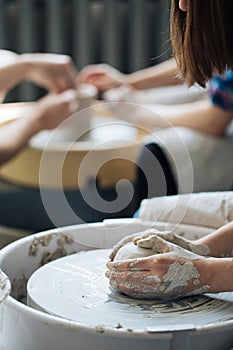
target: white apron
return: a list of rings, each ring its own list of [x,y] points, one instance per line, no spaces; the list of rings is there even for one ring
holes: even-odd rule
[[[152,198],[143,200],[139,209],[139,218],[145,221],[155,222],[162,221],[168,223],[168,229],[170,224],[174,225],[175,224],[179,225],[180,223],[194,225],[211,227],[211,228],[216,229],[232,221],[233,221],[233,192],[213,192],[209,193],[205,192],[172,196]]]

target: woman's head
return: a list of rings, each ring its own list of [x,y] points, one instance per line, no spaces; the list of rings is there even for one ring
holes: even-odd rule
[[[190,85],[197,83],[202,86],[205,86],[206,82],[211,78],[214,73],[223,73],[227,67],[233,70],[233,32],[231,28],[233,21],[233,0],[172,0],[171,15],[171,36],[173,51],[175,57],[182,77]]]

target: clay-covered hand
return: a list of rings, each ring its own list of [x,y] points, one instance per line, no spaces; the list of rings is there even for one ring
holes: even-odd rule
[[[170,242],[185,249],[197,254],[204,256],[209,256],[210,254],[210,248],[205,244],[201,244],[197,241],[191,241],[184,238],[180,235],[176,233],[170,231],[160,232],[154,229],[150,229],[146,231],[144,235],[140,235],[139,237],[134,239],[134,243],[143,248],[148,248],[153,249],[155,243],[155,245],[157,245],[157,241],[156,236],[158,236],[169,242]]]
[[[101,92],[117,87],[118,87],[125,82],[124,81],[125,75],[116,69],[111,66],[107,64],[96,64],[92,65],[89,65],[82,69],[79,74],[77,78],[77,83],[87,83],[95,85]]]
[[[119,291],[131,297],[146,299],[158,299],[169,300],[192,295],[201,294],[211,290],[210,283],[212,276],[209,267],[209,261],[213,258],[206,258],[175,245],[155,235],[153,241],[153,247],[154,255],[143,258],[132,259],[120,262],[111,262],[107,264],[109,270],[105,273],[109,279],[110,285]]]
[[[62,92],[68,89],[74,89],[76,85],[76,80],[78,72],[72,59],[70,56],[59,54],[35,53],[30,53],[20,55],[20,60],[25,63],[27,67],[26,71],[26,75],[25,79],[29,80],[42,87],[48,90],[53,92],[58,93]]]

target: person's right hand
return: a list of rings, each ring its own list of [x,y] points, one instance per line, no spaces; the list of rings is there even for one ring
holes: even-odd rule
[[[210,258],[206,258],[178,246],[163,239],[157,235],[154,235],[152,240],[150,238],[143,240],[150,244],[143,247],[151,250],[152,255],[146,257],[130,259],[123,261],[110,262],[107,264],[108,270],[105,275],[109,278],[110,285],[119,291],[131,297],[146,299],[161,299],[168,300],[215,291],[213,287],[214,283],[215,273],[214,264],[219,259]]]
[[[107,64],[96,64],[92,65],[89,65],[83,68],[78,75],[77,79],[77,83],[86,83],[95,85],[101,92],[107,91],[107,90],[121,86],[124,82],[125,78],[125,74],[122,73],[113,67]]]
[[[37,101],[36,106],[36,112],[33,117],[34,119],[34,124],[37,132],[44,130],[48,130],[53,129],[57,127],[66,119],[73,114],[78,110],[79,104],[76,90],[69,89],[59,94],[50,94]]]

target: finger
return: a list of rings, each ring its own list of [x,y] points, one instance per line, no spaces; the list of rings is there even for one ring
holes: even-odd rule
[[[139,237],[135,237],[133,240],[133,242],[136,246],[138,242],[138,241],[142,239],[142,238],[138,236]]]
[[[60,75],[54,82],[54,86],[53,90],[57,93],[60,93],[66,91],[64,90],[73,89],[75,88],[75,81],[74,77],[73,79],[67,74],[63,74],[65,75]]]
[[[111,261],[113,261],[115,257],[118,250],[117,249],[113,249],[109,255],[110,262]]]
[[[58,96],[62,97],[64,100],[65,101],[70,102],[74,102],[74,101],[78,102],[78,96],[76,90],[72,89],[69,89],[65,91]]]
[[[109,278],[109,280],[121,283],[128,282],[132,284],[140,284],[144,285],[145,284],[150,285],[155,287],[156,286],[161,282],[161,279],[155,274],[151,275],[151,271],[127,271],[119,272],[111,271],[107,271],[105,276]]]
[[[91,84],[97,87],[98,89],[99,90],[104,91],[109,88],[109,83],[105,81],[105,78],[104,78],[101,73],[98,77],[97,75],[93,76],[91,75],[83,79],[77,79],[76,84],[77,87],[79,83],[84,83]]]
[[[98,84],[98,87],[101,91],[106,92],[104,91],[109,90],[111,89],[115,86],[115,82],[110,80],[108,79],[110,78],[104,77],[99,79],[98,78],[98,82],[96,79],[96,84]]]
[[[69,113],[72,114],[78,111],[79,107],[79,102],[77,97],[77,93],[76,90],[70,89],[68,90],[66,90],[59,95],[61,101],[68,103],[68,105]]]
[[[145,230],[147,231],[144,231],[138,234],[133,241],[134,244],[138,244],[136,243],[141,239],[147,238],[147,237],[151,236],[152,233],[150,233],[154,231],[149,230]]]
[[[63,91],[66,89],[74,89],[75,87],[75,80],[78,73],[73,61],[70,57],[67,57],[67,61],[66,63],[61,65],[60,67],[60,71],[58,68],[57,76],[58,75],[57,79],[58,85],[59,86],[61,91]]]
[[[150,236],[162,234],[164,233],[156,229],[148,229],[141,233],[141,237],[139,238],[146,238]]]
[[[125,95],[125,94],[121,87],[115,87],[114,84],[113,84],[104,95],[104,99],[109,102],[120,102],[124,101]]]
[[[150,249],[154,248],[154,236],[149,237],[140,239],[138,239],[136,243],[137,243],[138,246],[143,248],[146,249]],[[156,250],[158,249],[152,249],[157,253],[158,253],[160,252]]]
[[[107,268],[110,270],[122,271],[126,271],[130,270],[132,266],[131,263],[136,260],[134,259],[130,259],[132,260],[127,260],[120,262],[108,262],[107,264]]]
[[[73,88],[76,86],[76,80],[78,76],[78,70],[74,63],[72,62],[69,67],[68,72],[69,78],[72,80]]]
[[[121,271],[148,271],[152,269],[153,268],[156,261],[156,257],[155,255],[151,255],[151,256],[143,258],[130,259],[128,260],[117,262],[110,262],[107,264],[107,268],[110,270]]]
[[[65,77],[61,77],[57,80],[56,84],[57,90],[58,92],[62,92],[66,90],[67,89],[72,87],[71,84],[70,85],[68,81]]]
[[[99,72],[95,70],[90,70],[90,69],[86,71],[85,70],[80,72],[77,77],[77,83],[84,82],[89,83],[93,80],[91,79],[97,79],[106,74],[107,73],[101,72]]]
[[[191,251],[191,249],[192,243],[187,240],[184,238],[174,233],[170,232],[165,232],[157,235],[164,239],[187,250]]]
[[[143,248],[152,249],[158,254],[161,254],[169,252],[173,250],[171,245],[166,241],[160,237],[155,235],[144,238],[137,241],[137,245]]]
[[[162,232],[157,232],[157,235],[162,238],[166,240],[166,241],[173,242],[174,240],[174,233],[169,231],[166,231]]]
[[[119,243],[114,246],[113,249],[110,254],[109,257],[110,260],[113,261],[116,255],[119,250],[124,244],[129,243],[127,242],[123,243]]]

